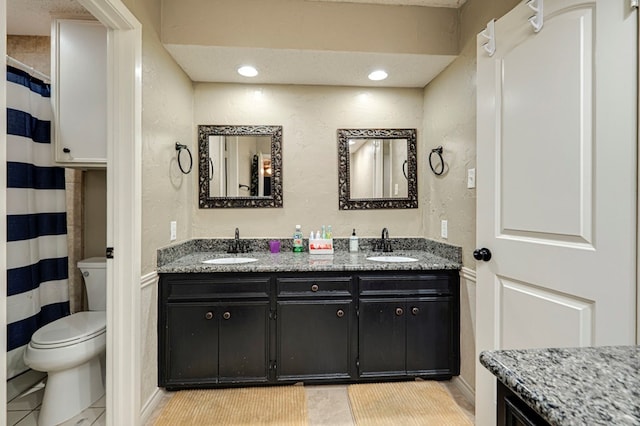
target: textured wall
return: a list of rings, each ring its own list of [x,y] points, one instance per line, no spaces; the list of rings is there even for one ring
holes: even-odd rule
[[[88,170],[83,173],[84,178],[83,193],[83,205],[84,203],[83,216],[84,242],[83,255],[85,258],[105,255],[106,241],[107,189],[106,170]]]
[[[338,187],[337,128],[416,128],[420,134],[422,121],[422,89],[388,89],[312,86],[284,86],[276,85],[262,86],[204,83],[195,84],[194,124],[259,124],[283,126],[283,168],[284,208],[277,209],[198,209],[196,201],[193,205],[193,237],[233,237],[234,227],[240,227],[241,237],[284,237],[292,235],[296,224],[301,224],[305,236],[323,224],[332,224],[335,237],[347,237],[354,226],[360,236],[379,236],[383,227],[389,227],[390,236],[422,236],[421,207],[417,209],[397,210],[338,211]],[[194,174],[194,196],[197,196],[196,178]],[[419,174],[424,173],[424,168],[419,164]]]
[[[447,167],[445,173],[439,177],[428,171],[426,178],[427,189],[420,200],[426,204],[423,222],[426,237],[451,243],[463,247],[463,266],[475,270],[475,261],[472,256],[475,245],[476,212],[475,207],[475,189],[467,189],[466,184],[467,169],[476,167],[476,34],[482,30],[490,19],[501,17],[517,4],[519,0],[469,0],[460,10],[460,43],[463,47],[458,58],[443,72],[428,84],[424,91],[424,132],[425,156],[434,147],[442,144]],[[461,377],[471,387],[475,388],[475,280],[461,279]],[[443,219],[448,220],[448,240],[440,238],[440,224]]]
[[[51,74],[50,37],[46,36],[27,36],[7,35],[7,54],[17,60],[48,76],[52,75]]]
[[[189,175],[182,175],[177,164],[175,146],[177,141],[189,146],[195,158],[197,150],[193,142],[192,123],[193,110],[192,106],[193,92],[191,82],[165,50],[159,39],[160,0],[135,1],[131,0],[124,2],[143,24],[142,73],[143,88],[142,93],[143,110],[142,121],[143,144],[142,149],[142,274],[155,270],[156,248],[170,244],[169,223],[176,219],[178,241],[189,239],[191,205],[193,201],[191,185],[196,170]]]
[[[142,274],[155,271],[156,248],[169,244],[169,222],[175,219],[178,223],[178,241],[190,238],[190,218],[195,201],[193,197],[192,182],[195,172],[187,176],[182,175],[176,162],[175,142],[179,141],[190,146],[194,156],[197,151],[193,142],[192,125],[193,110],[192,106],[193,92],[191,82],[164,49],[159,39],[158,33],[160,26],[160,0],[124,0],[125,5],[133,12],[143,25],[142,57],[142,106],[143,110],[142,123]],[[154,284],[143,287],[141,297],[141,333],[143,337],[141,351],[141,401],[143,406],[157,389],[156,337],[156,293]]]

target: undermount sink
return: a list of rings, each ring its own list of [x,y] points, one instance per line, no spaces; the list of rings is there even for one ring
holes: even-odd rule
[[[247,257],[229,257],[227,258],[222,258],[210,259],[202,261],[202,263],[209,264],[223,265],[234,264],[241,264],[254,262],[259,259]]]
[[[411,257],[387,255],[388,256],[371,256],[366,258],[367,260],[381,262],[399,263],[406,262],[415,262],[419,260],[419,259]]]

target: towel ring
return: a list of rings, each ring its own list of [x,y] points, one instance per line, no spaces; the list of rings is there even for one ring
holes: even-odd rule
[[[178,164],[180,169],[183,174],[188,174],[191,172],[193,164],[193,160],[192,155],[189,149],[186,145],[181,144],[178,142],[176,142],[175,147],[176,151],[178,151],[177,157],[178,161]],[[181,161],[181,154],[183,150],[186,150],[189,156],[189,166],[187,172],[183,167]]]
[[[444,165],[444,161],[442,155],[443,151],[443,147],[439,145],[439,147],[432,149],[429,155],[429,163],[430,167],[434,174],[438,175],[438,176],[443,174],[445,166]],[[432,156],[435,154],[439,157],[440,165],[440,169],[441,170],[437,171],[433,164],[432,160]]]

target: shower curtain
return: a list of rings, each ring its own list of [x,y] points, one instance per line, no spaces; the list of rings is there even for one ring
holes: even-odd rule
[[[53,166],[50,129],[52,113],[49,85],[19,69],[7,65],[7,188],[6,192],[7,220],[7,379],[12,378],[27,370],[22,358],[24,349],[37,329],[54,320],[69,314],[67,234],[64,169]]]

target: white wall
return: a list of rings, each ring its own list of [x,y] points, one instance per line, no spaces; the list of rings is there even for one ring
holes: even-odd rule
[[[305,236],[322,225],[332,225],[335,237],[347,237],[355,226],[359,236],[379,236],[383,227],[388,227],[391,236],[423,236],[421,217],[425,208],[398,210],[338,211],[338,183],[337,128],[417,128],[420,135],[423,115],[423,94],[421,89],[395,89],[315,86],[249,85],[206,83],[196,83],[195,87],[194,124],[279,125],[283,125],[283,190],[284,208],[277,209],[200,209],[193,203],[193,237],[213,238],[232,237],[235,227],[240,227],[241,237],[285,237],[292,234],[296,224],[301,224]],[[425,173],[424,163],[419,161],[419,174]],[[195,196],[197,176],[192,176]]]

